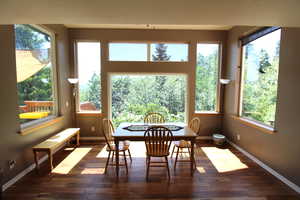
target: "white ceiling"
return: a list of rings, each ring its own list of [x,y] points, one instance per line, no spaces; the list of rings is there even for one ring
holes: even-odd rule
[[[125,26],[139,26],[143,27],[147,24],[151,24],[158,28],[163,27],[189,28],[202,29],[208,29],[212,28],[223,29],[222,27],[227,27],[239,25],[260,26],[281,26],[300,27],[300,0],[108,0],[9,0],[0,0],[0,24],[26,23],[33,24],[65,24],[71,27],[89,26],[93,27],[102,26],[116,26],[120,28],[120,25]]]
[[[185,30],[228,30],[232,28],[232,26],[209,25],[162,25],[142,24],[66,24],[64,25],[68,28],[94,28],[113,29],[156,29]]]

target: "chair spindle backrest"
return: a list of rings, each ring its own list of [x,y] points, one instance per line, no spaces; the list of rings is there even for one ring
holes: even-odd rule
[[[196,117],[194,117],[189,123],[189,128],[191,128],[197,135],[199,133],[200,125],[200,119]]]
[[[151,112],[147,114],[144,118],[144,123],[164,123],[165,121],[165,120],[162,114],[153,112]]]
[[[105,139],[106,142],[109,149],[113,149],[111,147],[111,143],[112,144],[114,140],[112,135],[114,132],[114,128],[112,123],[111,120],[104,118],[102,122],[103,122],[103,131]]]
[[[162,126],[152,126],[147,129],[144,134],[146,147],[148,156],[149,155],[156,156],[167,155],[169,152],[170,147],[173,140],[174,140],[173,137],[172,131],[167,128]]]

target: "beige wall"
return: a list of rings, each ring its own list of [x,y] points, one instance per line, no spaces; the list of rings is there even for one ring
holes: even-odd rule
[[[58,92],[60,107],[59,111],[63,117],[61,121],[48,127],[39,130],[23,136],[18,133],[19,128],[17,102],[16,78],[15,51],[14,30],[12,25],[0,25],[0,42],[1,46],[0,51],[0,66],[1,70],[0,77],[0,89],[1,93],[0,104],[0,108],[1,112],[0,119],[1,124],[0,129],[0,150],[1,154],[0,159],[0,167],[4,169],[4,181],[8,180],[33,163],[33,157],[31,147],[54,134],[55,132],[71,125],[71,106],[66,107],[66,101],[71,102],[69,85],[66,80],[69,75],[68,42],[68,33],[66,28],[61,25],[48,25],[47,27],[56,33],[57,57],[58,87]],[[17,163],[15,168],[11,172],[8,168],[8,160],[15,159]]]
[[[70,29],[70,46],[74,46],[74,41],[79,40],[97,40],[101,42],[101,50],[102,54],[101,65],[102,102],[103,112],[102,117],[107,117],[109,112],[108,111],[109,106],[108,102],[109,96],[108,86],[109,81],[108,78],[111,73],[149,73],[153,74],[157,73],[178,74],[183,74],[187,75],[188,85],[188,102],[187,100],[188,121],[193,116],[198,115],[202,121],[202,124],[200,133],[203,135],[210,135],[215,131],[221,130],[221,124],[222,116],[218,115],[195,114],[194,110],[195,94],[195,77],[196,55],[196,46],[197,42],[218,42],[223,46],[222,51],[224,55],[222,61],[224,64],[226,56],[225,52],[226,50],[227,31],[183,31],[161,30],[116,30],[94,29]],[[109,62],[107,58],[108,56],[108,41],[126,41],[143,42],[147,41],[180,42],[185,42],[189,43],[189,62],[166,63],[142,62]],[[92,133],[90,126],[101,126],[101,117],[85,116],[77,116],[77,124],[82,130],[82,136],[101,136],[102,132],[101,127],[96,127],[96,132]],[[74,50],[71,48],[71,63],[75,68],[73,56]]]
[[[226,76],[233,81],[230,85],[226,86],[224,108],[225,114],[224,116],[223,127],[230,140],[237,144],[269,166],[296,184],[300,185],[300,149],[299,145],[300,137],[299,131],[300,95],[299,91],[300,63],[299,57],[300,47],[300,28],[283,28],[281,33],[281,47],[280,52],[279,75],[278,100],[275,124],[277,132],[273,134],[268,134],[257,129],[241,123],[230,116],[237,115],[237,109],[238,99],[236,98],[238,90],[237,75],[236,77],[237,68],[240,64],[240,60],[238,42],[238,38],[243,34],[251,29],[251,27],[236,27],[229,31],[228,40],[228,54],[227,71]],[[240,140],[237,140],[237,134],[240,134]]]

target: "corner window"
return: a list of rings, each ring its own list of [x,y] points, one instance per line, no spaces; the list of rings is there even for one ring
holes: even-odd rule
[[[184,44],[180,43],[176,44],[168,43],[109,43],[109,61],[127,61],[160,62],[188,62],[188,44]]]
[[[277,97],[278,72],[279,66],[279,62],[280,40],[281,30],[277,28],[271,27],[258,32],[242,39],[243,48],[241,89],[240,104],[240,116],[246,118],[256,121],[269,126],[274,127]]]
[[[55,86],[55,69],[53,49],[54,49],[54,36],[45,30],[39,27],[27,25],[15,25],[15,35],[16,57],[17,82],[19,111],[19,117],[21,125],[25,126],[37,123],[57,114]]]
[[[197,63],[196,68],[195,101],[195,112],[218,112],[218,94],[219,88],[218,90],[219,84],[218,82],[219,78],[219,62],[220,58],[219,52],[220,44],[197,44]]]
[[[78,106],[78,110],[83,112],[90,111],[96,111],[101,112],[101,74],[100,76],[101,68],[101,51],[99,42],[77,42],[77,63],[78,75],[79,83],[78,81],[79,92],[79,96],[78,100],[79,104]]]

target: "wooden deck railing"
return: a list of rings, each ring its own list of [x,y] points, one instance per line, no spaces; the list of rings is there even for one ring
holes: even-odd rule
[[[19,107],[22,113],[23,112],[51,112],[53,109],[53,101],[24,101],[24,103],[25,105]]]

